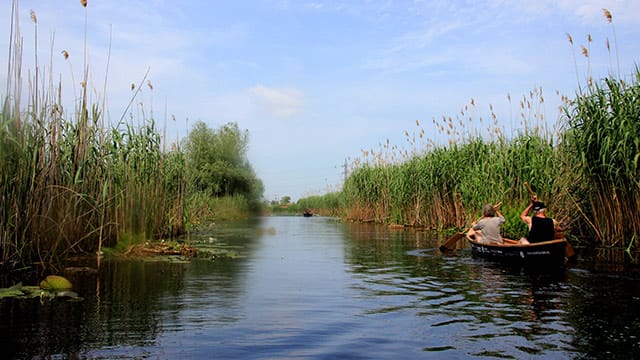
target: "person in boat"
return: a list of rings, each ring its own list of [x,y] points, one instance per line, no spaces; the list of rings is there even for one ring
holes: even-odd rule
[[[500,233],[500,228],[505,222],[505,218],[499,211],[495,205],[488,204],[483,207],[483,217],[476,222],[473,223],[470,232],[470,237],[474,238],[476,241],[484,243],[492,243],[503,244],[503,240]]]
[[[555,238],[555,234],[560,228],[558,222],[555,220],[546,216],[546,207],[544,203],[538,201],[537,197],[533,196],[532,201],[526,209],[524,209],[520,216],[523,222],[527,225],[529,230],[527,236],[520,239],[519,243],[526,244],[535,243],[553,240]],[[529,216],[530,211],[533,211],[533,216]]]

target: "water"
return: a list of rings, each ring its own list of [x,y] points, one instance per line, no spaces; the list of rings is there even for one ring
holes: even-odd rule
[[[580,265],[561,271],[530,273],[471,258],[468,250],[443,256],[437,249],[438,240],[423,232],[389,230],[383,227],[363,224],[343,224],[327,218],[273,217],[239,224],[217,226],[212,232],[195,235],[194,242],[222,244],[244,256],[233,260],[197,260],[187,264],[128,260],[102,263],[100,274],[79,274],[70,277],[84,302],[0,299],[0,354],[2,358],[183,359],[270,359],[529,358],[571,359],[576,358],[635,358],[640,352],[640,281],[623,275],[590,271]]]

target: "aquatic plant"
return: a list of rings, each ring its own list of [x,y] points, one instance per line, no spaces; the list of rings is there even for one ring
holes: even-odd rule
[[[61,276],[55,275],[50,275],[43,279],[40,283],[40,289],[48,291],[58,291],[71,290],[73,286],[69,280]]]

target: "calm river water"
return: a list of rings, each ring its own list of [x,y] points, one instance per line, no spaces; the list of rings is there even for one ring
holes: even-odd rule
[[[189,263],[179,263],[121,260],[102,263],[99,274],[84,274],[71,278],[84,301],[0,300],[0,352],[2,358],[181,359],[399,359],[432,358],[458,359],[475,358],[631,359],[640,357],[640,281],[630,276],[589,270],[581,263],[561,271],[534,273],[504,268],[471,257],[469,250],[443,255],[437,249],[438,240],[423,232],[390,230],[384,227],[364,224],[344,224],[328,218],[270,217],[236,224],[218,225],[209,233],[196,234],[192,241],[221,244],[243,255],[234,260],[195,260]]]

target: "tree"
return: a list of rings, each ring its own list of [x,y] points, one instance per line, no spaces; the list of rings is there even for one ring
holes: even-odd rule
[[[248,145],[248,130],[241,131],[236,123],[228,123],[215,130],[208,128],[206,124],[200,121],[196,123],[187,138],[184,145],[190,177],[191,191],[205,192],[212,196],[244,195],[251,201],[258,201],[263,194],[263,185],[256,175],[246,156]]]

